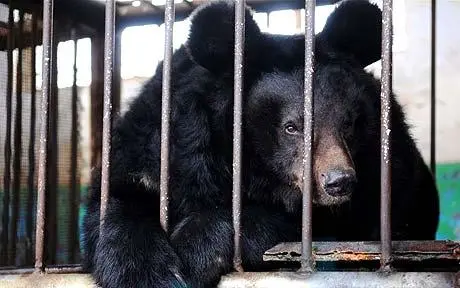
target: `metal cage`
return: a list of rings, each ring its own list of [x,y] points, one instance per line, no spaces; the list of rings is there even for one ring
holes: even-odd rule
[[[243,84],[244,26],[245,0],[236,0],[235,10],[234,83],[233,187],[234,267],[236,272],[223,277],[221,287],[276,287],[286,284],[302,287],[326,287],[345,282],[347,287],[401,287],[460,287],[459,265],[460,257],[460,243],[453,241],[391,241],[390,211],[391,201],[391,175],[390,171],[391,155],[390,143],[391,134],[385,132],[391,129],[390,117],[391,111],[389,100],[392,89],[392,33],[393,23],[392,14],[393,0],[383,0],[381,115],[381,234],[381,242],[312,242],[312,150],[313,106],[314,18],[316,1],[305,0],[305,54],[304,95],[305,99],[304,114],[304,184],[301,243],[281,243],[264,254],[265,260],[301,262],[301,269],[296,272],[278,272],[252,273],[244,272],[241,263],[241,196],[242,98]],[[32,281],[39,281],[36,275],[81,272],[80,266],[46,267],[44,260],[45,253],[46,201],[47,178],[53,156],[49,152],[48,145],[57,145],[49,131],[50,118],[56,117],[51,109],[52,96],[52,80],[56,72],[53,68],[55,57],[53,33],[54,0],[43,0],[43,41],[43,78],[41,99],[39,137],[39,159],[35,246],[35,269],[13,270],[8,269],[0,270],[1,274],[30,274]],[[110,143],[112,119],[114,66],[116,4],[114,0],[107,0],[105,7],[104,80],[102,147],[102,169],[101,222],[105,214],[109,192]],[[170,94],[173,24],[175,20],[175,6],[173,0],[167,0],[164,11],[165,31],[162,101],[160,212],[162,228],[168,230],[168,177]],[[4,185],[6,189],[3,201],[4,207],[17,200],[14,195],[10,200],[10,164],[13,163],[13,172],[18,170],[17,153],[11,158],[11,140],[13,132],[14,146],[21,145],[20,131],[11,131],[11,98],[13,93],[12,80],[12,57],[13,39],[8,37],[7,133],[5,144],[5,170]],[[436,1],[432,0],[432,17],[431,124],[431,168],[434,173],[435,153],[435,45]],[[366,265],[372,263],[379,268],[372,272],[315,272],[315,263],[320,261],[343,261]],[[403,270],[394,269],[395,263],[423,263],[427,261],[443,261],[449,264],[439,271]],[[2,242],[4,253],[8,248],[8,213],[4,209]],[[33,14],[33,37],[37,37],[37,14]],[[10,11],[8,30],[12,31],[13,15]],[[72,149],[76,149],[76,135],[72,134]],[[3,253],[3,263],[11,263],[9,256]],[[72,191],[76,192],[76,179],[72,178]],[[76,110],[75,94],[72,101],[72,111]],[[73,111],[72,120],[74,126],[78,115]],[[33,178],[35,171],[31,168],[28,175]],[[34,151],[30,148],[28,156],[33,158]],[[76,159],[72,158],[72,165],[76,168]],[[74,89],[76,95],[76,81],[74,77]],[[28,227],[28,233],[32,234],[32,227]],[[21,121],[19,112],[16,123]],[[18,189],[14,182],[13,189]],[[18,95],[18,103],[22,102]]]

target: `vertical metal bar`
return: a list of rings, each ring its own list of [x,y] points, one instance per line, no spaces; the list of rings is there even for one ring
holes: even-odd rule
[[[24,11],[20,9],[18,27],[18,54],[16,69],[16,99],[14,141],[13,177],[12,212],[11,239],[10,256],[9,263],[14,266],[16,257],[17,235],[17,224],[19,216],[20,195],[21,183],[21,163],[22,141],[22,91],[23,77],[22,73],[23,53],[22,47],[23,35]]]
[[[58,112],[59,93],[57,81],[57,59],[58,41],[56,41],[57,25],[55,21],[52,29],[53,45],[52,44],[51,87],[51,92],[49,104],[49,127],[48,131],[49,135],[48,146],[48,166],[46,204],[47,205],[46,209],[45,218],[46,224],[45,228],[46,238],[46,261],[50,264],[54,264],[56,260],[57,242],[57,219],[58,203],[57,199],[58,195],[57,191],[59,175],[57,167],[58,163],[58,139],[57,135],[58,131]]]
[[[312,149],[313,127],[313,107],[314,103],[313,92],[314,62],[314,21],[316,1],[312,0],[305,1],[305,52],[304,83],[304,151],[303,166],[304,164],[303,181],[302,220],[302,239],[301,272],[311,272],[314,268],[314,262],[312,252],[312,196],[313,190],[312,181]]]
[[[171,72],[171,66],[173,46],[173,26],[175,19],[175,8],[173,0],[166,0],[165,7],[165,38],[162,85],[162,103],[161,136],[161,151],[160,174],[160,224],[166,233],[168,230],[168,217],[169,197],[168,193],[169,187],[169,155],[170,117]]]
[[[234,237],[234,257],[233,262],[235,270],[241,272],[243,272],[241,256],[241,178],[242,140],[242,105],[243,83],[243,72],[245,27],[245,0],[236,0],[235,9],[235,28],[234,73],[234,105],[233,140],[233,215]]]
[[[90,168],[100,164],[101,163],[102,155],[102,139],[103,129],[102,125],[103,119],[101,111],[103,111],[103,99],[104,83],[103,79],[104,75],[104,61],[99,60],[104,58],[104,37],[97,36],[91,39],[91,82],[90,113],[91,136],[90,143],[91,158],[90,161]],[[94,171],[91,169],[91,177],[94,177]]]
[[[431,5],[432,9],[431,10],[431,113],[430,144],[430,164],[432,173],[436,182],[436,0],[432,0]]]
[[[381,234],[381,270],[386,271],[390,270],[391,260],[391,143],[391,108],[390,99],[392,88],[392,35],[393,31],[392,22],[392,0],[383,0],[383,16],[382,44],[381,99],[381,201],[381,210],[380,214]]]
[[[73,69],[72,101],[71,140],[71,160],[70,175],[71,175],[69,208],[70,212],[69,231],[69,259],[71,263],[76,263],[76,253],[78,246],[78,213],[79,191],[77,191],[77,171],[78,133],[78,110],[77,103],[78,99],[77,82],[77,38],[75,28],[71,29],[71,38],[74,42]]]
[[[52,50],[53,40],[52,36],[53,24],[53,16],[54,0],[43,0],[43,66],[42,71],[43,75],[42,80],[42,94],[40,116],[40,145],[39,156],[37,209],[35,261],[35,268],[37,272],[44,272],[45,264],[43,260],[44,252],[45,221],[46,187],[48,147],[48,138],[49,100],[51,92],[51,74]]]
[[[6,131],[4,149],[5,164],[4,169],[4,177],[3,181],[4,187],[2,224],[2,262],[5,266],[8,262],[9,225],[10,199],[10,185],[11,153],[11,125],[12,109],[13,61],[13,48],[14,44],[13,39],[13,22],[14,24],[12,0],[10,0],[9,5],[8,30],[7,69],[6,106],[7,113],[6,118]]]
[[[110,156],[111,144],[112,98],[113,63],[114,65],[113,56],[114,47],[115,13],[115,0],[107,0],[105,8],[105,33],[104,56],[104,95],[103,118],[103,128],[102,151],[102,164],[101,199],[100,215],[101,225],[100,231],[102,231],[103,221],[106,212],[109,194],[110,185],[109,181],[110,177]]]
[[[33,250],[32,246],[33,240],[33,208],[34,192],[35,188],[34,184],[35,166],[35,152],[36,108],[36,49],[35,51],[37,40],[37,24],[38,26],[37,12],[32,12],[32,34],[31,57],[31,83],[30,114],[29,140],[28,155],[28,191],[27,208],[26,231],[26,259],[27,263],[33,263]]]

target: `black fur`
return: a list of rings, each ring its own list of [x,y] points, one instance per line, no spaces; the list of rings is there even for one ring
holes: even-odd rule
[[[100,176],[96,172],[92,184],[88,211],[84,222],[86,258],[85,264],[101,287],[214,287],[222,274],[232,271],[233,233],[231,212],[233,89],[233,4],[223,1],[205,5],[193,14],[190,40],[173,55],[172,70],[170,185],[170,232],[165,234],[159,225],[159,185],[162,64],[125,115],[116,122],[113,133],[110,200],[101,239],[99,235]],[[283,126],[287,120],[296,123],[301,131],[303,120],[303,78],[304,36],[277,36],[261,34],[253,20],[247,15],[244,91],[243,204],[243,264],[246,271],[257,271],[271,267],[262,261],[262,253],[280,242],[299,241],[301,225],[300,192],[292,183],[292,167],[301,160],[302,136],[285,135]],[[363,67],[380,58],[379,40],[381,14],[378,8],[363,1],[349,0],[332,15],[325,30],[316,39],[315,112],[315,135],[326,129],[342,135],[350,149],[357,171],[358,185],[349,203],[338,208],[314,207],[314,235],[316,239],[332,238],[338,240],[379,240],[380,145],[380,85]],[[392,97],[392,151],[393,239],[434,239],[439,212],[437,193],[432,177],[409,134],[401,108]],[[339,23],[347,23],[347,15],[352,15],[354,24],[347,28]],[[353,30],[358,26],[367,27],[362,36]],[[346,33],[353,35],[353,43],[347,43]]]

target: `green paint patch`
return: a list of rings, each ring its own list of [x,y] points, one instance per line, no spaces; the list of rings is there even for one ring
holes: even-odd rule
[[[438,164],[436,168],[436,176],[440,199],[441,212],[439,225],[436,238],[440,240],[460,240],[460,163],[450,163],[448,164]]]

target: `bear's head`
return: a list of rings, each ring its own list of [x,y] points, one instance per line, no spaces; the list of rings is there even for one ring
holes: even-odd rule
[[[357,162],[372,148],[378,153],[380,121],[379,99],[380,87],[373,77],[364,71],[364,67],[378,60],[381,55],[381,12],[378,7],[363,0],[348,0],[341,3],[329,17],[322,32],[315,36],[314,116],[313,149],[313,175],[315,191],[313,198],[315,204],[324,206],[337,205],[348,201],[358,184]],[[305,41],[303,35],[285,36],[261,33],[248,9],[246,14],[243,110],[244,114],[244,158],[251,160],[244,165],[249,165],[252,172],[259,175],[269,175],[269,181],[280,183],[279,196],[287,203],[299,202],[301,196],[303,167],[304,87],[304,49]],[[215,74],[227,79],[233,86],[234,16],[234,3],[227,1],[218,1],[204,6],[196,11],[193,17],[190,35],[187,47],[192,58],[199,64]]]

